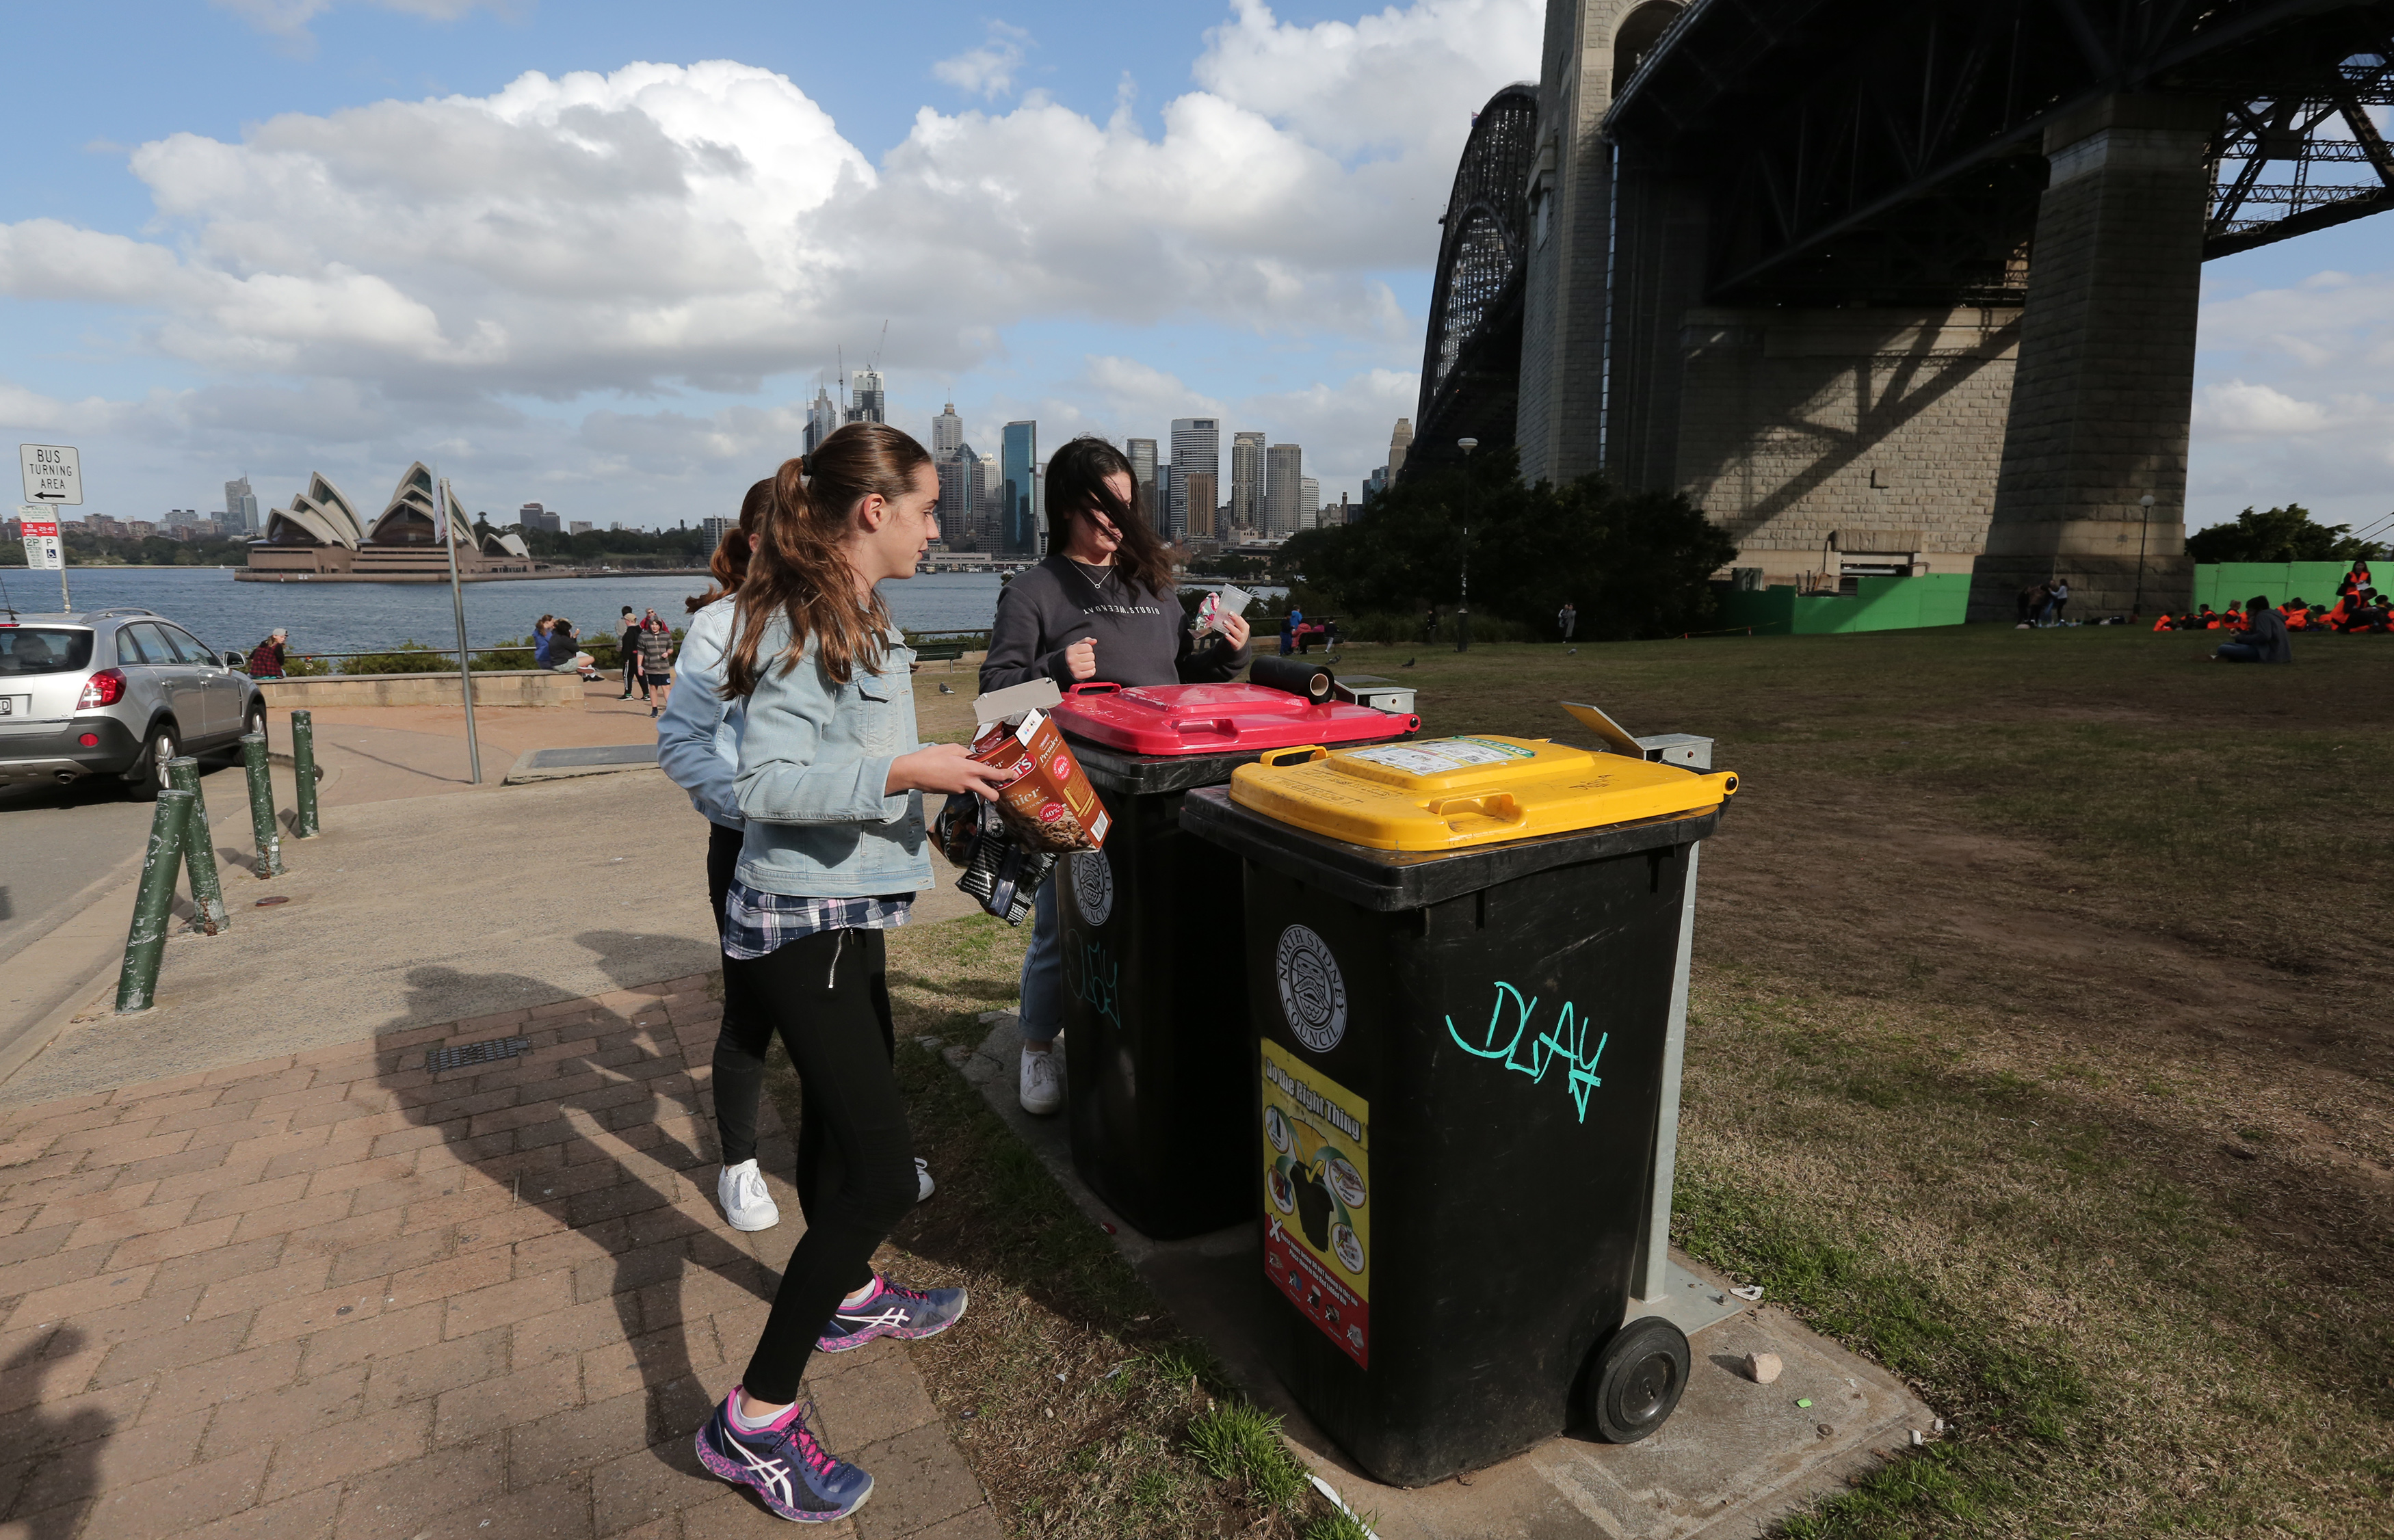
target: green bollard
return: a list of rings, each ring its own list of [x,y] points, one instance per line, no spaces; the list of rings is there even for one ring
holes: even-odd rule
[[[315,836],[320,831],[317,796],[318,771],[313,758],[311,712],[295,709],[291,714],[291,729],[296,783],[294,837],[302,839]]]
[[[191,757],[179,757],[168,762],[171,787],[192,793],[191,812],[183,841],[189,882],[193,900],[195,926],[205,934],[216,935],[229,928],[229,916],[223,897],[208,815],[201,787],[198,761]]]
[[[246,775],[256,849],[257,876],[261,881],[284,874],[270,773],[267,738],[263,731],[245,734],[240,740]]]
[[[119,1014],[136,1013],[151,1007],[177,881],[177,872],[195,796],[185,789],[169,787],[157,795],[153,823],[122,967],[114,1009]]]

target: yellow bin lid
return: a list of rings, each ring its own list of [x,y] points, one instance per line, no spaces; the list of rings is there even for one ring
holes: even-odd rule
[[[1317,747],[1272,751],[1234,771],[1229,791],[1232,802],[1275,820],[1322,836],[1371,849],[1409,851],[1454,849],[1690,813],[1719,806],[1738,788],[1734,772],[1701,774],[1683,768],[1537,740],[1482,735],[1401,743],[1332,752]]]

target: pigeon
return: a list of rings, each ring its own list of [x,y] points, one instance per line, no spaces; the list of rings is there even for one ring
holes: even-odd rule
[[[942,682],[938,685],[940,693],[944,694],[952,694],[954,692],[950,685]]]
[[[1415,665],[1415,659],[1409,657],[1400,667],[1410,668]]]
[[[1577,649],[1574,647],[1571,647],[1572,648],[1568,649],[1568,655],[1576,655]],[[945,689],[944,685],[942,688]]]

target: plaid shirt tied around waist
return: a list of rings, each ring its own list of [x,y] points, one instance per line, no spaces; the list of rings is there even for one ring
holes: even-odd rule
[[[763,892],[735,880],[727,891],[722,949],[727,956],[742,960],[758,959],[787,944],[823,931],[837,929],[888,929],[908,924],[913,894],[839,899]]]

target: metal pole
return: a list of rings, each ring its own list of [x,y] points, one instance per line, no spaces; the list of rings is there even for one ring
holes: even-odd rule
[[[294,836],[300,839],[314,837],[319,832],[317,788],[319,774],[312,754],[312,714],[306,710],[295,710],[290,714],[295,773],[295,808]]]
[[[1467,521],[1463,528],[1464,542],[1461,567],[1460,599],[1457,614],[1457,635],[1456,652],[1467,652],[1470,642],[1470,621],[1468,606],[1468,562],[1470,533],[1468,520],[1475,491],[1470,480],[1472,456],[1479,441],[1472,437],[1457,440],[1457,446],[1463,454],[1466,480],[1464,490]]]
[[[265,732],[245,733],[240,740],[246,777],[256,851],[256,875],[263,881],[285,873],[280,853],[280,845],[269,765],[268,744]]]
[[[174,789],[191,793],[191,810],[183,839],[190,887],[192,895],[196,927],[205,934],[216,935],[229,928],[229,916],[223,896],[197,759],[187,755],[168,761],[169,784]]]
[[[145,1010],[151,1006],[176,887],[176,872],[194,798],[191,792],[170,787],[158,793],[152,826],[120,976],[115,1013],[127,1014]]]
[[[455,530],[447,528],[447,516],[454,507],[454,498],[444,478],[439,483],[443,519],[443,532],[451,585],[469,759],[470,783],[481,784],[478,738],[476,732],[469,657],[461,587],[455,558]]]

